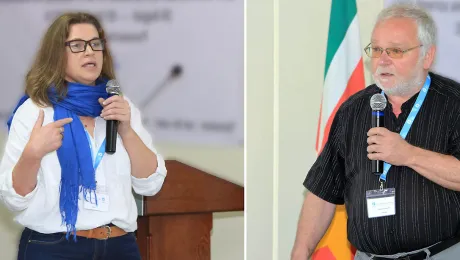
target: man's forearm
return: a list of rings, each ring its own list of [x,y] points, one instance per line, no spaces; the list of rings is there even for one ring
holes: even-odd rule
[[[323,200],[315,195],[309,192],[306,196],[301,212],[300,218],[298,224],[297,232],[294,247],[292,251],[291,258],[293,260],[307,260],[311,255],[319,242],[327,230],[335,213],[336,205]]]
[[[452,190],[460,191],[460,161],[456,158],[450,155],[446,155],[430,151],[420,148],[414,146],[412,149],[410,158],[406,166],[411,168],[426,178],[438,184],[439,185]]]

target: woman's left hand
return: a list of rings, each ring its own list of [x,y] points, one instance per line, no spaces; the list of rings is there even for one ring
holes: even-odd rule
[[[103,109],[101,113],[101,117],[106,120],[115,120],[119,121],[118,129],[118,133],[122,136],[127,133],[131,130],[131,126],[130,122],[131,118],[131,110],[128,102],[122,96],[114,95],[105,100],[103,98],[99,98],[98,102],[102,105]]]

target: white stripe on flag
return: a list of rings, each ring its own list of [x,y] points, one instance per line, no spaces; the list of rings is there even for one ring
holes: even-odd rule
[[[320,129],[319,147],[322,147],[324,132],[327,122],[333,111],[343,94],[347,86],[349,80],[360,60],[362,56],[362,52],[360,48],[359,24],[357,15],[355,15],[347,31],[344,38],[331,62],[329,69],[325,78],[323,94],[322,109],[322,115]]]

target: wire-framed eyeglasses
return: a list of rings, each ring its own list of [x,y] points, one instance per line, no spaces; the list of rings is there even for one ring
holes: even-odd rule
[[[367,55],[371,58],[378,58],[383,54],[384,50],[390,58],[393,58],[398,59],[402,58],[404,54],[410,51],[420,47],[424,45],[420,45],[410,48],[404,50],[400,48],[395,47],[387,48],[384,49],[380,47],[373,47],[370,42],[364,50]]]

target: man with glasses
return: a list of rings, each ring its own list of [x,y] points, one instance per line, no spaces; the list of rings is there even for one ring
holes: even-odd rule
[[[322,152],[310,170],[303,184],[309,190],[303,205],[292,255],[293,260],[305,260],[310,256],[331,223],[337,204],[345,204],[348,218],[347,228],[349,241],[357,250],[354,259],[459,259],[460,252],[460,160],[460,84],[429,71],[435,58],[436,27],[431,17],[424,11],[414,6],[394,5],[382,11],[378,16],[369,45],[364,50],[371,61],[374,84],[350,97],[338,110],[331,126],[329,138]],[[372,112],[383,116],[384,127],[372,127]],[[386,105],[382,111],[373,111],[370,104],[373,97]],[[373,172],[373,160],[385,161],[383,171]]]

